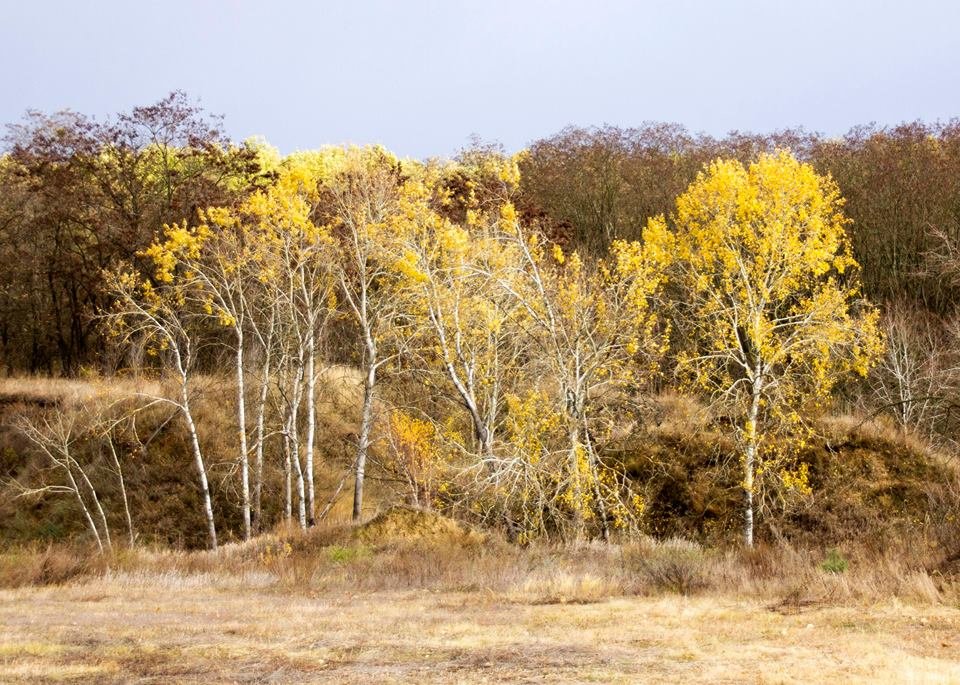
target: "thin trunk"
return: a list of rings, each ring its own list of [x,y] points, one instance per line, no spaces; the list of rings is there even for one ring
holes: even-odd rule
[[[239,443],[239,454],[241,469],[242,506],[244,529],[244,539],[249,540],[252,534],[251,518],[250,475],[246,420],[244,368],[244,341],[242,331],[238,329],[237,335],[236,366],[237,400],[238,433]]]
[[[590,470],[590,474],[601,522],[603,536],[605,543],[610,541],[609,523],[607,520],[607,512],[606,505],[600,483],[598,458],[594,449],[587,424],[586,418],[584,415],[583,426],[584,443],[587,454]]]
[[[101,537],[93,518],[87,506],[82,497],[80,489],[74,477],[68,462],[64,462],[64,467],[79,505],[98,546],[99,551],[103,553],[104,549]]]
[[[349,476],[349,472],[347,472],[339,482],[335,490],[320,513],[317,518],[319,520],[323,520],[335,504]]]
[[[264,453],[265,418],[267,399],[269,388],[271,353],[269,346],[265,352],[262,375],[256,412],[256,434],[255,467],[253,501],[254,530],[260,532],[262,525],[262,497]]]
[[[297,479],[296,479],[298,499],[298,521],[301,529],[306,530],[307,526],[306,511],[306,504],[304,475],[299,455],[299,450],[298,441],[295,439],[293,443],[296,447],[293,453],[293,463],[295,467]]]
[[[584,535],[583,495],[581,467],[580,466],[582,446],[580,438],[580,431],[579,420],[575,419],[570,424],[568,435],[570,450],[569,456],[570,460],[572,500],[573,508],[573,541],[578,542],[582,540]]]
[[[77,469],[90,492],[91,496],[98,513],[103,529],[104,536],[108,550],[112,551],[112,541],[106,516],[96,491],[92,483],[83,468],[71,457],[67,454],[67,458],[71,460],[76,465]]]
[[[298,520],[301,528],[306,530],[306,505],[304,477],[300,454],[299,419],[299,409],[301,397],[303,378],[303,367],[302,362],[298,367],[298,371],[294,379],[294,386],[292,390],[291,414],[289,423],[290,447],[290,452],[296,475],[296,482],[298,497]],[[301,353],[300,357],[301,363],[303,358]]]
[[[314,474],[314,451],[316,418],[315,399],[315,333],[311,324],[311,328],[308,339],[306,373],[306,407],[307,417],[305,453],[306,457],[307,510],[307,524],[312,527],[315,523],[315,497]]]
[[[285,517],[287,521],[292,520],[292,472],[291,449],[291,442],[289,432],[290,418],[285,423],[285,428],[283,438],[283,448],[285,460],[284,465],[285,487]]]
[[[215,551],[218,547],[216,530],[210,490],[195,423],[189,403],[187,381],[183,376],[181,387],[181,410],[188,427],[195,464],[198,472],[205,515],[207,524],[210,549]]]
[[[131,548],[135,546],[135,534],[129,505],[127,492],[125,486],[125,480],[122,469],[114,443],[111,435],[108,435],[108,444],[117,472],[127,526],[128,532],[129,545]]]
[[[752,547],[754,542],[754,474],[758,440],[757,423],[759,412],[762,387],[762,381],[758,370],[754,381],[751,405],[748,417],[746,441],[744,456],[744,480],[743,484],[744,500],[744,516],[743,539],[745,546]]]
[[[364,481],[365,473],[365,466],[372,428],[374,395],[376,380],[376,362],[375,351],[369,355],[367,372],[364,384],[364,392],[356,464],[356,471],[352,517],[354,522],[359,522],[362,515]]]

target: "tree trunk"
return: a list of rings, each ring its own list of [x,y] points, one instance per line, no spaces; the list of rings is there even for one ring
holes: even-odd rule
[[[598,507],[604,542],[610,542],[610,537],[609,523],[607,520],[607,509],[601,488],[599,465],[599,459],[594,449],[586,419],[584,415],[583,426],[584,444],[590,470],[590,475],[594,493]]]
[[[291,442],[289,434],[289,416],[286,422],[283,438],[284,462],[285,496],[285,518],[288,522],[292,520],[292,471],[291,448]]]
[[[125,480],[120,462],[111,434],[107,434],[108,444],[117,472],[127,526],[128,530],[129,545],[132,549],[135,545],[135,533],[132,520],[127,493],[125,485]]]
[[[266,352],[262,372],[263,376],[261,381],[256,412],[256,434],[255,467],[253,494],[253,527],[256,532],[260,532],[262,525],[262,495],[265,428],[265,417],[270,375],[270,352],[269,347]]]
[[[112,552],[112,541],[106,516],[97,493],[92,483],[83,468],[71,456],[67,455],[67,458],[73,462],[90,492],[91,497],[97,510],[100,519],[107,548]]]
[[[73,491],[80,506],[83,514],[98,546],[99,551],[103,553],[104,549],[100,534],[87,506],[82,497],[80,489],[74,477],[68,462],[64,462],[64,466]]]
[[[568,435],[570,449],[569,454],[570,463],[569,467],[571,471],[570,480],[573,514],[573,521],[572,540],[579,543],[584,537],[583,493],[582,476],[580,466],[582,444],[581,446],[579,422],[576,418],[570,424]]]
[[[316,418],[315,399],[315,333],[312,329],[309,333],[307,354],[306,373],[306,408],[307,418],[305,451],[306,455],[305,466],[306,470],[307,500],[307,525],[311,526],[315,525],[315,496],[314,473],[314,451]]]
[[[371,355],[372,359],[368,360],[368,366],[364,386],[364,392],[356,462],[356,471],[352,517],[354,522],[359,522],[362,516],[363,494],[366,458],[369,446],[373,420],[373,413],[374,395],[376,380],[376,370],[375,355]]]
[[[195,423],[189,403],[187,383],[184,376],[181,386],[181,410],[188,427],[195,464],[197,468],[208,531],[208,536],[210,549],[214,551],[218,549],[217,537],[210,490]]]
[[[246,421],[245,396],[243,337],[242,331],[238,330],[237,334],[236,369],[237,397],[237,413],[238,423],[239,453],[241,474],[242,509],[244,528],[244,540],[251,540],[251,515],[250,476]]]
[[[301,353],[297,373],[294,379],[294,386],[291,393],[292,398],[289,421],[290,452],[296,475],[296,484],[298,496],[298,519],[301,529],[306,529],[306,508],[304,474],[300,458],[299,413],[303,379],[303,357]]]
[[[762,382],[758,372],[754,381],[751,405],[749,411],[746,429],[746,441],[744,453],[744,478],[743,482],[744,508],[743,542],[746,547],[752,547],[754,543],[754,474],[758,442],[757,419],[758,421],[762,386]]]

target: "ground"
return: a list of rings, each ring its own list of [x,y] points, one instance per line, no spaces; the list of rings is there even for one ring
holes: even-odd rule
[[[716,683],[865,682],[960,683],[960,609],[939,605],[911,605],[892,600],[871,605],[830,606],[784,614],[755,599],[715,596],[686,597],[675,595],[611,598],[589,604],[537,603],[520,597],[479,592],[381,591],[350,596],[340,593],[305,594],[257,586],[254,577],[235,587],[204,575],[173,575],[147,578],[120,575],[60,586],[32,587],[0,591],[0,681],[5,682],[202,682],[206,684],[258,682],[629,682]]]

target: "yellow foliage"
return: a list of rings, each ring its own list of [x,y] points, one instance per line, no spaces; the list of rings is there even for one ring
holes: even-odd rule
[[[865,375],[882,348],[877,311],[860,297],[856,263],[851,254],[845,230],[850,221],[843,215],[843,200],[834,181],[785,151],[763,155],[747,167],[736,161],[719,160],[706,167],[676,202],[672,232],[662,216],[650,220],[644,234],[644,249],[653,259],[668,264],[684,294],[677,306],[688,346],[676,356],[685,388],[707,393],[738,417],[746,467],[745,488],[754,488],[750,460],[756,459],[757,476],[787,457],[790,441],[802,440],[804,419],[825,403],[836,383],[848,373]],[[810,489],[803,468],[797,471],[781,471],[781,485],[801,492]],[[780,443],[764,442],[773,431],[782,434]],[[621,248],[622,260],[633,253]]]

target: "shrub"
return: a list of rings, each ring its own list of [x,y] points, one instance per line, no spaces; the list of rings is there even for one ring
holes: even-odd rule
[[[337,545],[332,545],[327,549],[327,554],[330,561],[336,563],[349,563],[355,560],[368,556],[369,550],[364,547],[349,547]]]
[[[835,548],[831,548],[828,552],[826,558],[821,564],[821,569],[825,572],[837,574],[845,572],[848,567],[848,560]]]

